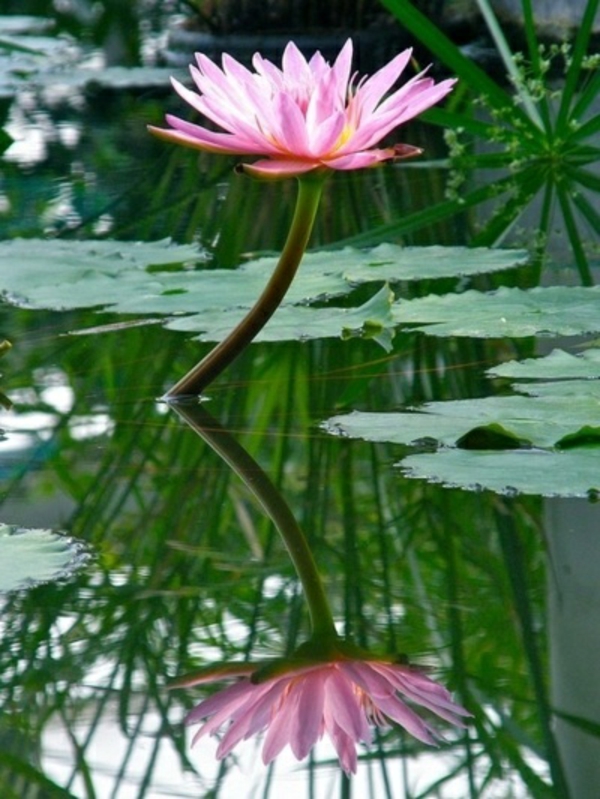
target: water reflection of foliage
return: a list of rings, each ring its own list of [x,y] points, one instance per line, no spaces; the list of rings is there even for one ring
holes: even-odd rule
[[[169,740],[175,743],[183,768],[200,768],[187,751],[178,726],[180,700],[165,692],[165,680],[213,659],[279,654],[294,647],[306,623],[297,581],[270,525],[261,518],[247,495],[190,432],[167,420],[152,399],[163,379],[148,385],[148,331],[131,330],[114,345],[126,351],[129,368],[126,384],[138,387],[133,401],[122,386],[123,374],[108,374],[112,358],[81,371],[81,341],[62,357],[79,395],[71,415],[107,407],[115,425],[107,439],[76,443],[70,437],[67,417],[57,423],[51,468],[76,504],[68,531],[95,543],[101,552],[96,572],[69,585],[43,588],[7,599],[3,616],[7,629],[0,646],[3,704],[25,721],[31,740],[37,740],[52,718],[62,718],[79,760],[74,769],[93,783],[92,748],[102,723],[113,718],[134,742],[150,729],[162,730],[152,744],[157,752]],[[336,615],[361,644],[443,664],[444,678],[477,708],[476,738],[454,753],[456,769],[470,769],[473,782],[505,778],[507,763],[537,795],[543,795],[543,784],[528,763],[530,751],[550,749],[537,622],[542,613],[542,555],[539,538],[539,501],[481,497],[405,481],[399,483],[388,467],[393,449],[322,437],[309,426],[333,408],[349,385],[364,407],[389,405],[392,391],[403,402],[431,397],[431,376],[416,372],[417,391],[411,394],[410,382],[350,380],[348,375],[367,374],[375,345],[352,341],[342,348],[323,343],[255,348],[228,376],[230,382],[213,392],[221,420],[240,437],[282,488],[311,540],[334,602]],[[381,739],[381,754],[416,753],[415,744],[391,731]],[[178,338],[160,333],[164,370],[171,366]],[[124,782],[132,747],[119,767]],[[515,745],[514,728],[531,746]],[[139,401],[139,386],[146,386],[146,401]]]

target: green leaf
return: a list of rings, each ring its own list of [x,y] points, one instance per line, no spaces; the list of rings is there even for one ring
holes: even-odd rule
[[[600,348],[591,348],[578,355],[574,355],[560,349],[553,350],[549,355],[539,358],[532,358],[521,361],[510,361],[491,368],[487,372],[489,376],[538,380],[557,380],[577,378],[584,379],[595,379],[600,378]]]
[[[8,751],[0,751],[0,773],[5,780],[10,775],[12,783],[9,789],[5,784],[3,787],[8,798],[17,797],[21,799],[26,796],[31,797],[35,796],[47,799],[76,799],[75,795],[65,788],[58,785],[33,765],[24,757],[18,756]],[[35,791],[34,786],[39,789]]]
[[[532,449],[497,452],[462,450],[448,450],[435,453],[424,453],[408,456],[401,465],[403,471],[408,477],[424,479],[451,487],[458,487],[469,490],[489,489],[499,493],[508,494],[522,493],[549,496],[595,497],[600,490],[600,448],[556,452]]]
[[[228,332],[254,303],[262,291],[277,262],[277,257],[262,257],[243,264],[236,270],[190,268],[205,256],[192,246],[177,246],[168,241],[149,243],[95,241],[27,240],[0,242],[0,288],[9,302],[23,307],[62,310],[90,307],[126,314],[157,314],[171,316],[168,327],[202,334],[202,340],[218,340]],[[381,301],[355,309],[302,307],[285,310],[287,306],[326,302],[351,293],[357,285],[472,275],[515,267],[525,262],[528,256],[521,250],[470,249],[462,247],[403,247],[383,244],[370,250],[347,248],[339,251],[308,252],[281,308],[262,336],[262,340],[284,340],[346,335],[348,331],[376,339],[389,349],[394,321],[390,313],[390,294],[385,292],[385,308]],[[88,332],[100,332],[116,328],[98,326]]]
[[[306,256],[311,266],[321,263],[322,267],[326,268],[326,255],[345,265],[342,272],[345,279],[352,283],[360,283],[381,280],[390,282],[423,280],[450,277],[460,277],[493,272],[517,267],[527,263],[529,256],[525,250],[508,250],[504,249],[432,246],[420,247],[402,247],[391,244],[382,244],[370,250],[364,251],[348,248],[333,253],[327,252]]]
[[[529,119],[519,107],[515,106],[513,97],[501,88],[485,71],[475,64],[473,60],[464,55],[456,45],[442,33],[435,23],[406,0],[382,0],[384,6],[419,40],[469,86],[476,87],[478,94],[484,95],[491,105],[501,111],[510,109],[511,115],[515,123],[521,122],[526,130],[534,127]]]
[[[559,383],[554,394],[548,391],[545,396],[506,396],[426,403],[415,411],[382,413],[355,412],[349,415],[332,417],[327,423],[328,429],[341,435],[373,441],[384,441],[410,445],[424,441],[435,441],[444,446],[456,446],[459,440],[475,429],[486,427],[490,432],[499,427],[518,442],[525,442],[534,447],[552,447],[567,435],[574,433],[597,419],[600,396],[600,384],[591,384],[587,381],[580,381],[578,389],[566,400]]]
[[[551,496],[595,496],[600,487],[600,428],[598,410],[600,406],[600,378],[600,352],[596,348],[576,358],[558,349],[545,358],[527,360],[521,364],[513,362],[488,370],[490,376],[556,377],[561,379],[544,382],[516,383],[512,387],[521,393],[514,395],[429,403],[406,412],[374,413],[356,412],[331,418],[323,426],[331,433],[347,437],[424,447],[429,451],[408,456],[401,464],[408,475],[467,489],[486,488],[505,493],[523,492]]]
[[[256,337],[256,341],[308,340],[316,338],[335,337],[349,338],[353,337],[372,338],[389,350],[391,345],[394,323],[390,310],[394,295],[385,287],[359,308],[324,308],[300,307],[285,305],[280,307],[265,327]],[[199,333],[198,340],[210,342],[221,340],[241,319],[245,312],[243,308],[211,310],[196,315],[176,318],[166,324],[169,329]]]
[[[429,295],[423,298],[395,303],[392,310],[396,322],[413,326],[418,330],[437,336],[520,337],[540,335],[578,335],[600,331],[600,287],[538,287],[527,290],[516,288],[502,288],[490,293],[483,293],[472,290],[453,295]]]
[[[0,592],[28,588],[36,584],[69,577],[89,560],[89,556],[83,545],[73,539],[45,529],[28,529],[13,525],[0,524]]]

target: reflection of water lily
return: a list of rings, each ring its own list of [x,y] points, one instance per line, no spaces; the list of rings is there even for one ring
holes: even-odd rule
[[[407,705],[405,700],[427,709],[452,724],[463,726],[462,717],[470,715],[453,701],[448,691],[415,668],[386,660],[337,656],[327,661],[288,661],[282,666],[259,668],[249,663],[212,668],[179,682],[179,686],[188,686],[225,678],[239,678],[235,683],[201,702],[187,717],[186,722],[192,724],[208,719],[195,735],[193,742],[228,725],[217,751],[217,757],[224,758],[241,741],[266,730],[263,754],[264,763],[270,763],[288,744],[297,759],[303,759],[317,741],[327,734],[335,747],[342,767],[346,773],[355,772],[357,767],[356,743],[372,741],[370,725],[387,726],[394,721],[423,743],[434,744],[440,737],[432,726]]]
[[[376,145],[392,130],[435,104],[450,91],[455,81],[447,80],[437,83],[420,73],[386,97],[406,67],[411,57],[411,50],[405,50],[372,76],[355,83],[351,75],[352,43],[349,39],[332,66],[317,51],[308,62],[293,43],[287,44],[280,69],[257,53],[253,58],[254,73],[247,69],[226,53],[222,57],[222,70],[206,56],[197,53],[197,65],[190,68],[199,93],[191,91],[174,79],[174,87],[186,102],[226,132],[215,132],[170,115],[166,118],[172,129],[151,128],[152,132],[165,139],[210,152],[264,157],[257,162],[244,167],[249,173],[261,176],[280,177],[302,174],[320,168],[347,170],[373,166],[385,160],[417,154],[419,150],[409,144],[377,149]]]

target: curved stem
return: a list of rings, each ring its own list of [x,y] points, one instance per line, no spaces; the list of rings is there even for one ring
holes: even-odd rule
[[[256,498],[279,532],[287,549],[302,584],[310,615],[313,637],[330,640],[337,637],[333,617],[315,561],[305,536],[285,500],[264,471],[250,455],[197,401],[175,403],[171,406],[232,469]]]
[[[251,310],[223,341],[218,344],[214,349],[167,392],[164,399],[169,400],[186,396],[194,396],[200,394],[245,348],[265,325],[281,303],[291,284],[306,248],[312,229],[319,203],[326,174],[311,174],[298,177],[298,192],[295,211],[289,233],[278,263],[263,292]]]

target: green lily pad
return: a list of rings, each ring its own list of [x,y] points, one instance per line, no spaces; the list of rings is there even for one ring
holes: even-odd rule
[[[205,341],[219,340],[231,330],[260,295],[277,262],[277,257],[262,257],[245,263],[235,270],[197,269],[193,266],[207,257],[192,246],[173,245],[169,240],[149,243],[103,241],[21,240],[0,242],[0,291],[8,302],[22,307],[58,310],[90,308],[130,315],[164,315],[168,328],[196,333]],[[357,284],[437,278],[442,276],[474,274],[517,266],[526,259],[522,251],[434,247],[406,248],[385,244],[370,250],[351,249],[307,253],[281,308],[257,340],[269,341],[355,335],[373,338],[389,349],[395,320],[390,313],[390,290],[359,308],[312,307],[352,293]],[[93,327],[89,332],[96,333],[116,329],[114,325]]]
[[[29,588],[40,583],[66,579],[71,576],[89,560],[89,553],[83,545],[73,539],[45,529],[28,529],[13,525],[0,524],[0,592]]]
[[[551,373],[558,377],[576,372],[587,377],[514,384],[516,395],[429,403],[412,410],[390,413],[354,413],[333,417],[323,425],[332,434],[374,441],[425,447],[430,451],[409,455],[399,464],[407,475],[467,489],[486,488],[507,493],[516,491],[551,496],[594,496],[599,489],[600,473],[600,379],[591,379],[598,365],[595,355],[589,354],[587,358],[573,360],[555,355],[540,359],[541,364],[524,361],[526,377]],[[504,367],[494,367],[487,374],[497,375]],[[518,364],[511,364],[510,372],[520,372]]]
[[[506,396],[428,403],[414,411],[382,413],[355,412],[349,415],[333,417],[325,424],[330,431],[345,436],[373,441],[384,441],[410,445],[425,440],[434,440],[445,446],[455,446],[460,439],[476,428],[499,426],[516,440],[538,447],[552,447],[567,435],[571,435],[599,418],[600,398],[600,385],[590,386],[589,381],[579,381],[579,388],[567,396],[559,383],[554,394],[550,390],[553,386],[549,383],[543,396]]]
[[[519,493],[548,496],[595,497],[600,491],[600,447],[559,452],[537,449],[496,452],[454,449],[411,455],[398,464],[407,476],[444,484],[449,487],[458,487],[468,490],[490,489],[498,493],[513,495]]]
[[[125,292],[140,290],[158,283],[146,268],[160,266],[165,267],[177,264],[193,263],[205,257],[194,246],[173,244],[169,239],[151,243],[102,241],[76,241],[28,239],[16,239],[0,243],[0,290],[8,301],[16,305],[32,308],[59,310],[93,307],[112,304],[121,301]]]
[[[352,285],[380,281],[391,283],[405,281],[429,280],[452,277],[462,277],[511,269],[527,263],[529,254],[523,250],[434,246],[414,247],[403,247],[388,243],[383,243],[371,249],[344,248],[340,250],[310,251],[304,256],[301,268],[302,273],[336,274]],[[269,270],[274,269],[277,257],[265,257],[256,262],[262,264]]]
[[[432,295],[409,301],[397,301],[392,310],[397,323],[413,326],[416,330],[439,336],[502,337],[521,337],[541,335],[559,335],[570,336],[600,332],[600,287],[568,287],[554,286],[524,290],[517,288],[501,288],[494,292],[484,293],[471,290],[460,294],[438,296]]]
[[[393,322],[390,310],[394,295],[384,286],[377,294],[358,308],[313,308],[284,305],[279,308],[269,322],[257,336],[255,341],[307,340],[317,338],[336,337],[349,338],[353,337],[372,338],[389,350],[392,338]],[[221,310],[209,310],[200,314],[175,318],[167,322],[166,327],[175,330],[194,332],[201,331],[198,340],[210,342],[222,340],[242,318],[247,309],[237,308]]]
[[[595,379],[600,378],[600,348],[589,348],[577,356],[560,349],[555,349],[548,355],[544,357],[527,359],[522,361],[512,361],[499,365],[488,370],[487,374],[491,376],[535,380],[558,380],[578,378],[583,379]]]

